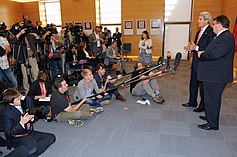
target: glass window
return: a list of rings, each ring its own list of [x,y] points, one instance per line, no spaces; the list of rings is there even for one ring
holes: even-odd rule
[[[107,24],[121,24],[121,0],[100,0],[100,15],[101,21],[100,21],[102,25]]]
[[[46,18],[47,24],[48,24],[52,23],[58,25],[56,26],[61,26],[61,14],[60,3],[59,1],[57,2],[45,2]]]

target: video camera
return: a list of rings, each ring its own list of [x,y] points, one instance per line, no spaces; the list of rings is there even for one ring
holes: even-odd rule
[[[25,36],[29,34],[30,33],[37,33],[37,29],[34,27],[33,26],[31,23],[30,19],[27,23],[22,22],[18,23],[16,23],[11,27],[10,31],[15,35],[17,35],[21,30],[25,29],[25,32],[23,36]]]
[[[72,35],[74,36],[79,35],[80,32],[83,31],[83,27],[82,26],[74,25],[76,26],[72,26],[72,27],[68,29],[70,30]]]
[[[4,37],[8,36],[9,32],[8,34],[8,30],[6,30],[7,27],[5,23],[4,22],[0,22],[0,36],[4,36]]]

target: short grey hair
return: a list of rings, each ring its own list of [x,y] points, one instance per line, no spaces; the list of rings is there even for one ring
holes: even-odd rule
[[[211,22],[212,16],[210,12],[209,12],[204,11],[200,13],[199,16],[201,16],[205,19],[203,20],[208,20],[209,24]]]

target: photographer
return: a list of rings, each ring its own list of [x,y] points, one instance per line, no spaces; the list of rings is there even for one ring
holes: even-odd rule
[[[5,157],[21,157],[36,156],[36,157],[43,153],[49,146],[55,142],[56,138],[54,134],[49,133],[45,133],[37,131],[34,130],[32,121],[34,117],[35,116],[30,113],[26,112],[25,114],[21,106],[21,96],[19,91],[12,89],[7,89],[3,94],[3,98],[6,104],[6,107],[4,113],[3,112],[4,131],[7,142],[7,149],[16,148]]]
[[[0,82],[3,79],[7,80],[9,84],[9,87],[13,88],[17,88],[17,82],[15,77],[9,66],[8,58],[7,56],[11,51],[10,44],[8,42],[7,37],[6,39],[7,33],[6,29],[7,27],[4,22],[1,22],[0,25],[0,52],[1,50],[0,57]]]
[[[46,32],[42,37],[46,44],[46,50],[49,54],[50,61],[51,67],[52,78],[53,80],[56,78],[57,74],[62,74],[62,60],[61,56],[64,52],[64,50],[65,46],[62,46],[63,44],[62,38],[56,33],[58,33],[56,27],[57,26],[53,24],[46,26]]]
[[[39,71],[37,61],[39,61],[39,59],[38,55],[36,51],[35,45],[35,41],[38,37],[36,33],[30,33],[31,29],[27,27],[24,23],[14,24],[11,30],[15,35],[17,36],[13,37],[12,42],[14,45],[14,59],[16,60],[16,64],[20,64],[23,77],[23,87],[25,91],[25,93],[28,93],[29,89],[29,84],[30,84],[35,80],[37,79],[38,71]]]

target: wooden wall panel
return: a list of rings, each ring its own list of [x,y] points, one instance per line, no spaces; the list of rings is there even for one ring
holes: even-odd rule
[[[124,19],[125,20],[133,20],[134,22],[134,35],[132,36],[125,36],[123,35],[122,39],[124,43],[128,42],[132,44],[132,48],[131,53],[128,54],[134,56],[139,56],[139,51],[138,44],[141,37],[140,34],[138,37],[136,34],[136,20],[139,19],[146,19],[147,21],[147,29],[149,33],[150,31],[150,19],[163,19],[164,8],[164,0],[156,1],[152,0],[148,0],[140,2],[141,1],[135,0],[121,0],[122,12],[122,23]],[[158,56],[162,55],[162,33],[161,31],[160,35],[152,36],[150,36],[153,42],[153,56]],[[123,22],[121,28],[122,28],[121,32],[123,33]],[[162,21],[162,29],[163,27],[163,20]]]
[[[28,3],[24,3],[20,4],[22,5],[22,13],[23,15],[27,15],[29,20],[31,20],[33,23],[34,25],[37,20],[38,22],[40,18],[39,13],[39,11],[38,2],[30,2]]]
[[[191,41],[193,41],[195,37],[195,35],[198,30],[197,20],[198,20],[199,13],[203,11],[207,11],[211,13],[213,18],[221,14],[221,10],[222,0],[193,0],[193,11],[192,24]],[[211,24],[212,26],[212,21]]]
[[[63,26],[65,22],[72,21],[92,21],[94,27],[96,23],[96,19],[95,4],[95,0],[60,0],[61,6],[62,24]]]
[[[237,6],[237,0],[221,0],[223,1],[222,4],[222,14],[226,15],[229,18],[230,22],[230,31],[233,32],[233,30],[235,22],[237,15],[237,10],[236,12]]]
[[[22,7],[21,3],[18,3],[7,0],[1,0],[0,3],[0,21],[4,21],[8,27],[7,29],[9,29],[10,25],[11,25],[21,20],[22,20]]]

